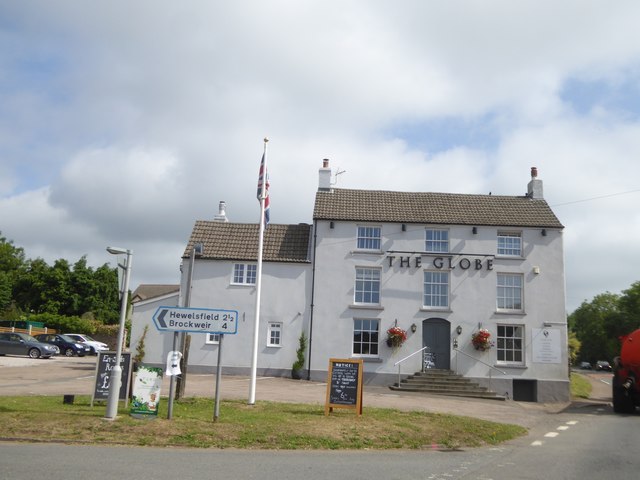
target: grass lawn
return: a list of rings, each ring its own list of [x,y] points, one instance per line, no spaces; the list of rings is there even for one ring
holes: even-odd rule
[[[572,372],[570,376],[570,383],[571,393],[572,397],[577,398],[589,398],[592,390],[592,386],[589,380],[582,375]]]
[[[174,403],[172,420],[167,420],[167,400],[161,402],[158,418],[138,419],[132,417],[122,407],[115,421],[104,420],[105,404],[95,404],[91,408],[89,396],[76,396],[73,404],[63,404],[61,396],[22,396],[18,397],[0,397],[0,439],[24,441],[51,441],[67,443],[83,443],[212,448],[269,449],[411,449],[476,447],[497,444],[526,434],[527,430],[522,427],[451,415],[417,412],[403,412],[397,410],[365,407],[361,417],[356,416],[353,410],[337,409],[325,417],[323,406],[318,405],[260,402],[252,406],[240,401],[221,401],[219,421],[213,422],[214,403],[212,399],[196,398],[185,398]]]

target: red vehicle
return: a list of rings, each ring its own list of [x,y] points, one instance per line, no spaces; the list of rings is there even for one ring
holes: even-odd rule
[[[618,413],[634,413],[635,407],[640,405],[640,329],[620,338],[622,342],[620,356],[615,358],[613,369],[614,374],[613,381],[613,403],[614,411]]]

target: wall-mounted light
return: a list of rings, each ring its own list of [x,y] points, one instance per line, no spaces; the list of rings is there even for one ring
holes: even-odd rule
[[[537,275],[540,274],[540,267],[538,266],[534,266],[533,269],[533,273]]]
[[[541,231],[541,235],[543,236],[547,236],[547,232],[546,229],[542,229]]]
[[[411,332],[415,333],[417,330],[417,325],[414,323],[413,323],[410,328],[411,328]]]
[[[473,228],[472,226],[472,232],[473,234],[477,234],[478,229],[476,229],[478,228],[474,226]]]
[[[462,328],[459,324],[456,329],[457,334],[460,335],[462,332]]]
[[[334,222],[332,221],[330,221],[330,229],[334,229]]]

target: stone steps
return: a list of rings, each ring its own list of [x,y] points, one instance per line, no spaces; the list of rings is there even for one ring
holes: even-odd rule
[[[432,394],[479,398],[501,400],[505,400],[505,398],[486,388],[481,386],[467,378],[448,370],[429,369],[423,372],[418,372],[402,380],[399,385],[396,383],[388,387],[393,390],[400,391],[420,392]]]

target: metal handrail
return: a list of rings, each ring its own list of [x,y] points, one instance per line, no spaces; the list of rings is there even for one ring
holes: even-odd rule
[[[395,363],[394,362],[394,366],[398,365],[411,357],[423,351],[424,350],[430,348],[427,346],[424,347],[414,352],[400,360]]]
[[[489,373],[489,387],[490,391],[493,387],[492,386],[492,375],[490,371],[495,370],[503,375],[507,375],[507,373],[481,360],[460,350],[456,347],[454,347],[454,351],[457,353],[461,353],[466,356],[476,361],[477,362],[481,363],[490,368]]]
[[[412,353],[400,360],[394,363],[394,366],[398,365],[398,388],[401,388],[401,363],[415,355],[422,352],[426,349],[430,349],[428,348],[430,347],[426,346]]]
[[[507,373],[475,357],[466,353],[465,352],[454,347],[454,351],[461,353],[466,356],[474,360],[487,366],[491,369],[495,370],[504,375],[507,375]]]

